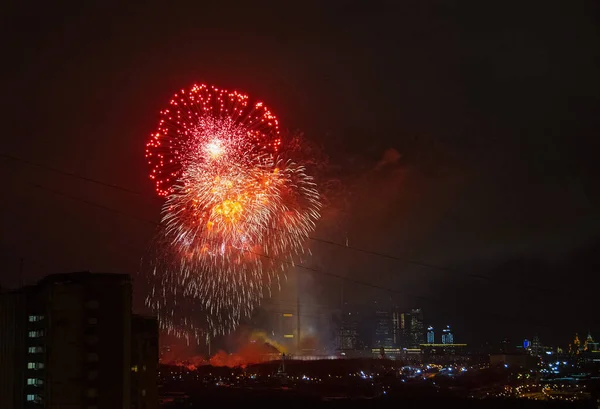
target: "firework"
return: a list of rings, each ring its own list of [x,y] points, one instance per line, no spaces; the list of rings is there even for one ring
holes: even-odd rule
[[[152,134],[146,148],[146,157],[151,168],[150,178],[155,181],[158,194],[165,197],[172,192],[184,169],[201,161],[223,159],[222,155],[228,148],[250,146],[266,152],[275,153],[279,150],[281,140],[279,135],[278,122],[274,115],[260,102],[251,103],[248,96],[205,85],[193,85],[190,90],[182,90],[174,95],[167,109],[160,112],[161,117],[157,132]]]
[[[162,112],[158,130],[148,142],[146,153],[158,194],[165,197],[158,243],[159,255],[153,258],[151,269],[155,288],[146,301],[159,314],[164,327],[173,331],[183,330],[196,336],[206,330],[214,334],[227,332],[236,327],[242,318],[249,315],[275,280],[305,252],[304,244],[319,217],[320,199],[315,184],[302,165],[287,158],[279,133],[277,119],[261,102],[251,103],[246,95],[201,85],[176,94],[170,102],[170,107]]]

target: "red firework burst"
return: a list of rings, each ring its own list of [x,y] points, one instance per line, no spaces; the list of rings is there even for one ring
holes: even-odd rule
[[[219,153],[223,139],[241,138],[266,152],[276,153],[281,143],[277,119],[261,101],[252,102],[247,95],[202,84],[193,86],[188,90],[183,89],[174,95],[170,102],[170,107],[162,111],[157,131],[151,135],[146,147],[146,157],[151,168],[150,178],[155,181],[157,193],[163,197],[173,192],[173,188],[186,164],[197,159],[193,149],[200,145],[198,139],[204,139],[204,145],[215,154]]]

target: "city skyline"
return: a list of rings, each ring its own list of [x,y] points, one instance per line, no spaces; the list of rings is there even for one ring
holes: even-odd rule
[[[133,409],[232,407],[386,407],[453,408],[598,406],[600,402],[600,317],[595,308],[600,280],[600,164],[596,149],[600,125],[600,7],[593,1],[482,2],[322,1],[309,2],[179,1],[132,2],[4,2],[2,25],[0,181],[0,409],[74,408]]]

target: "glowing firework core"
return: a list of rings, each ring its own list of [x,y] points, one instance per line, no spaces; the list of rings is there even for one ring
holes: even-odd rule
[[[222,217],[226,221],[232,223],[237,222],[240,218],[241,214],[243,210],[242,204],[238,201],[234,201],[227,199],[221,203],[216,205],[213,209],[212,214],[218,217]]]
[[[219,139],[215,139],[206,145],[206,149],[210,157],[210,158],[214,159],[218,158],[223,154],[224,150],[222,143]]]

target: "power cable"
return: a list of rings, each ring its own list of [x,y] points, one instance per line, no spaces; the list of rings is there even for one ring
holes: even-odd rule
[[[389,259],[404,263],[426,268],[447,272],[464,275],[471,278],[480,279],[489,279],[489,277],[475,274],[459,272],[448,268],[416,260],[404,258],[384,253],[339,243],[333,241],[312,236],[308,236],[308,239],[314,241],[366,254]],[[122,191],[131,194],[137,195],[145,198],[163,202],[165,200],[153,196],[149,196],[141,192],[114,184],[62,170],[57,168],[26,160],[8,154],[0,153],[0,158],[3,158],[53,172],[63,175],[83,180],[92,183]]]
[[[159,223],[137,216],[122,212],[116,209],[68,194],[54,189],[48,188],[36,183],[28,182],[33,187],[50,192],[54,194],[66,197],[72,200],[79,201],[88,205],[110,212],[117,214],[123,217],[127,217],[158,227]],[[370,283],[345,277],[338,274],[326,272],[299,264],[284,260],[277,259],[267,255],[248,250],[249,253],[274,261],[288,264],[291,266],[315,273],[326,275],[351,282],[355,284],[364,285],[373,288],[386,291],[395,291],[384,287],[375,285]]]
[[[462,276],[478,280],[484,280],[504,284],[508,284],[496,278],[478,274],[468,273],[412,259],[403,258],[385,253],[352,246],[308,235],[308,239],[314,241],[341,248],[345,248],[353,251],[378,257],[397,261],[403,263]],[[140,196],[149,199],[163,201],[162,199],[147,195],[141,192],[135,190],[81,175],[27,160],[18,157],[10,154],[0,153],[0,157],[49,171],[66,176],[75,178],[106,187],[112,188],[124,192]],[[518,283],[517,285],[533,290],[560,295],[564,295],[562,291],[547,289],[534,285],[523,283]],[[102,208],[104,206],[65,194],[38,185],[38,187],[48,190],[61,195],[85,202],[93,206]],[[129,215],[132,217],[148,222],[148,220]],[[111,209],[112,212],[123,213],[115,209]],[[376,286],[372,288],[383,289]],[[304,268],[310,269],[309,267],[301,266]]]
[[[284,260],[280,260],[260,253],[249,251],[251,253],[261,257],[288,264],[293,267],[316,274],[328,276],[332,277],[355,284],[395,294],[406,294],[399,290],[389,288],[363,281],[354,279],[325,271]],[[80,201],[91,206],[125,217],[130,217],[136,220],[156,226],[160,225],[157,222],[128,214],[104,205],[100,204],[52,189],[43,186],[38,184],[29,182],[29,184],[39,189],[48,191],[54,194],[63,196],[76,201]],[[486,312],[484,318],[496,317],[500,321],[505,321],[509,320],[513,322],[523,318],[522,314],[515,317],[507,317],[497,313],[491,312]],[[444,305],[443,301],[436,301],[429,297],[408,295],[416,300],[427,301],[439,305]],[[538,324],[538,327],[551,327],[547,324]]]

